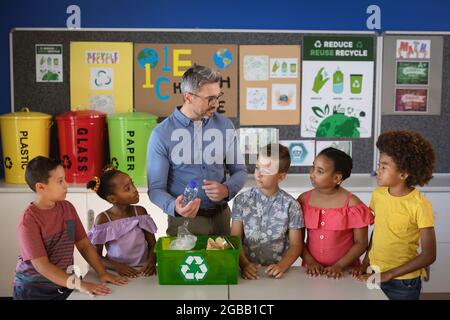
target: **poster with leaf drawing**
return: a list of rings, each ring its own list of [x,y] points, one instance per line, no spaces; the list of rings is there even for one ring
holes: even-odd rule
[[[373,51],[373,37],[316,37],[305,37],[304,47],[302,88],[301,137],[333,138],[366,138],[371,136],[372,121],[374,74]]]
[[[239,47],[240,65],[240,77],[239,86],[240,90],[239,105],[239,119],[241,125],[298,125],[300,120],[300,81],[301,77],[300,64],[301,49],[300,45],[243,45]]]

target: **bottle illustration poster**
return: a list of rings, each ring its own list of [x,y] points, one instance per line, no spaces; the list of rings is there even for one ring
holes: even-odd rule
[[[115,113],[131,112],[133,109],[133,79],[132,58],[133,48],[132,43],[120,42],[70,42],[70,86],[71,110],[78,110],[91,109],[110,114]]]
[[[238,60],[237,45],[223,44],[210,44],[206,45],[190,44],[167,44],[135,43],[134,48],[134,83],[135,105],[136,111],[147,112],[162,117],[167,117],[174,111],[175,107],[183,104],[183,98],[180,85],[182,77],[185,71],[195,64],[207,66],[220,72],[222,77],[220,82],[221,90],[224,94],[218,102],[216,112],[228,117],[237,117]]]
[[[62,45],[54,45],[38,44],[35,45],[36,61],[36,82],[63,82],[63,70]]]
[[[322,37],[310,36],[304,36],[303,63],[303,82],[301,98],[302,103],[301,122],[301,137],[343,138],[366,138],[371,137],[373,101],[374,71],[374,41],[373,37],[326,36]]]
[[[298,125],[300,121],[300,86],[301,72],[300,68],[301,46],[297,45],[240,45],[239,50],[240,67],[239,82],[240,93],[239,96],[239,119],[241,125]]]

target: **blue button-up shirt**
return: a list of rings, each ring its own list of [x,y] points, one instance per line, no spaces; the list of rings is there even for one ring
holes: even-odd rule
[[[148,192],[150,200],[168,214],[175,216],[175,198],[182,194],[189,181],[196,180],[199,191],[198,196],[201,200],[200,208],[210,208],[220,203],[211,201],[206,195],[202,187],[204,179],[217,181],[228,187],[229,197],[223,200],[229,201],[241,190],[247,179],[247,172],[244,159],[239,149],[235,128],[230,120],[215,112],[211,118],[195,122],[186,117],[177,106],[174,112],[154,129],[149,140],[147,151],[147,172]],[[230,176],[226,179],[225,168]]]

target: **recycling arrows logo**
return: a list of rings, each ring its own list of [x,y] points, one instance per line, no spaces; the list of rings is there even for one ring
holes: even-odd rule
[[[62,158],[62,164],[65,169],[70,169],[72,165],[72,163],[69,156],[68,155],[64,155]]]
[[[12,161],[10,157],[5,157],[4,161],[5,165],[5,168],[10,169],[11,169],[13,165]]]
[[[116,157],[113,157],[111,160],[111,162],[112,166],[116,169],[118,169],[119,165],[118,160]]]
[[[184,279],[188,280],[199,281],[203,280],[207,276],[208,269],[207,265],[203,257],[198,255],[188,255],[185,259],[181,265],[180,268],[181,273]]]

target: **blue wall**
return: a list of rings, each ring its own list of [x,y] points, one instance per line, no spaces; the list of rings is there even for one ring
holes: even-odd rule
[[[77,4],[81,9],[81,27],[90,28],[182,28],[277,29],[326,30],[367,30],[366,21],[369,15],[365,11],[370,4],[378,5],[381,10],[381,30],[442,31],[450,31],[450,1],[446,0],[400,0],[396,1],[390,0],[377,1],[357,0],[338,1],[334,0],[307,1],[299,0],[256,1],[236,0],[219,1],[203,0],[184,1],[180,0],[161,0],[157,1],[147,0],[76,0],[72,1],[60,0],[7,0],[0,3],[0,114],[10,111],[9,39],[9,31],[15,27],[51,27],[66,28],[66,8],[71,4]]]

